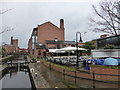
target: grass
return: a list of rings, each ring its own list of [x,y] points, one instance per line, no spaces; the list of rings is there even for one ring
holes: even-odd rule
[[[14,53],[13,56],[7,57],[9,58],[2,59],[2,62],[6,62],[12,60],[12,61],[20,56],[19,55],[18,53]]]
[[[61,68],[64,69],[72,71],[76,71],[77,69],[76,68],[72,68],[70,67],[64,66],[57,64],[52,63],[51,65],[53,65]]]
[[[62,69],[66,69],[72,71],[76,71],[78,69],[75,68],[64,66],[57,64],[51,62],[51,65],[62,68]],[[49,65],[50,62],[43,60],[41,61],[44,63],[48,63]]]
[[[120,66],[106,66],[94,65],[90,65],[90,67],[96,67],[103,68],[116,69],[120,69]]]
[[[88,71],[86,70],[80,70],[76,68],[65,66],[64,66],[57,64],[51,62],[51,65],[61,68],[67,70],[74,71],[87,72],[88,74]],[[43,60],[42,59],[42,63],[48,63],[49,65],[50,62]]]

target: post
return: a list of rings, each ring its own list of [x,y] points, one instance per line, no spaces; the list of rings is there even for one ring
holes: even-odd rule
[[[76,70],[75,72],[75,84],[76,82]]]
[[[76,32],[76,48],[77,60],[76,65],[78,69],[79,64],[78,66],[79,63],[78,62],[78,42],[77,37],[78,39],[77,34]]]
[[[51,71],[51,58],[50,60],[49,67]]]
[[[78,69],[79,67],[79,63],[78,58],[79,60],[78,49],[78,35],[77,37],[78,33],[79,33],[80,37],[79,43],[80,42],[82,42],[81,33],[79,32],[77,32],[76,35],[76,48],[77,60],[76,65]]]
[[[64,81],[65,79],[65,68],[63,71]]]
[[[95,88],[95,74],[93,70],[93,88]]]
[[[12,59],[11,61],[11,67],[12,65]]]
[[[10,79],[12,75],[12,70],[10,70]]]

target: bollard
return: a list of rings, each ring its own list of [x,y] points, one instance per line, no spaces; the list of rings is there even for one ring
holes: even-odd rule
[[[35,73],[35,77],[37,77],[37,73]]]
[[[57,88],[59,87],[55,87],[55,90],[59,90]]]
[[[34,68],[31,68],[31,72],[33,73],[34,72]]]

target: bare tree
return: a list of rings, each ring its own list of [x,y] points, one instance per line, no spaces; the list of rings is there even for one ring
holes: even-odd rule
[[[3,14],[13,9],[8,9],[4,11],[0,11],[0,14]]]
[[[1,34],[8,31],[14,30],[15,29],[10,27],[8,26],[4,28],[1,28],[0,33]],[[0,11],[0,15],[2,15],[11,10],[13,9],[8,9],[4,11]],[[1,20],[1,22],[2,22],[2,21]]]
[[[10,27],[8,27],[8,26],[4,28],[0,33],[1,34],[5,32],[11,31],[15,29]]]
[[[94,12],[95,15],[94,16],[89,18],[90,24],[90,30],[96,31],[97,32],[99,31],[108,33],[114,35],[118,35],[118,31],[120,31],[120,26],[119,28],[120,22],[120,1],[116,0],[108,0],[110,1],[105,0],[100,2],[98,7],[97,7],[93,5],[92,5]]]

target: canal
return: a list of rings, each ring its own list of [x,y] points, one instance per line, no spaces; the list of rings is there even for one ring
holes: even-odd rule
[[[6,75],[1,79],[2,83],[2,88],[31,88],[30,78],[29,77],[28,70],[25,68],[20,68],[19,70],[15,68],[13,69],[9,69],[11,70],[7,71]]]
[[[2,89],[9,88],[26,88],[30,89],[34,87],[33,86],[32,84],[34,83],[31,83],[30,71],[28,67],[29,66],[24,66],[19,64],[22,63],[26,62],[25,61],[24,56],[23,55],[19,55],[21,56],[15,60],[14,59],[12,63],[17,63],[16,65],[14,64],[13,64],[11,68],[11,65],[8,65],[9,66],[5,68],[6,70],[2,73],[5,73],[2,77],[0,81],[0,82]],[[8,63],[9,63],[9,62],[5,65],[7,66]],[[7,68],[9,69],[6,69]]]
[[[33,77],[33,79],[37,79],[38,77],[38,81],[41,77],[44,78],[47,82],[47,83],[50,87],[51,88],[56,88],[54,87],[63,88],[118,88],[118,84],[105,83],[101,82],[95,82],[97,81],[93,82],[92,80],[89,80],[77,78],[76,83],[75,82],[75,78],[70,76],[65,75],[65,77],[62,73],[55,71],[52,69],[51,70],[47,67],[41,62],[39,63],[30,63],[35,67],[32,67],[36,70],[34,71],[37,71],[38,75],[37,77]],[[0,84],[2,84],[2,88],[31,88],[33,84],[33,83],[31,84],[30,70],[29,72],[28,68],[20,67],[20,65],[18,65],[18,68],[12,68],[6,71],[6,73],[0,81]],[[24,56],[21,56],[18,58],[19,59],[13,62],[23,62],[25,61]],[[46,84],[46,82],[45,82],[43,81],[41,82],[40,80],[39,85],[42,83],[43,84]],[[40,77],[39,75],[40,73]]]

